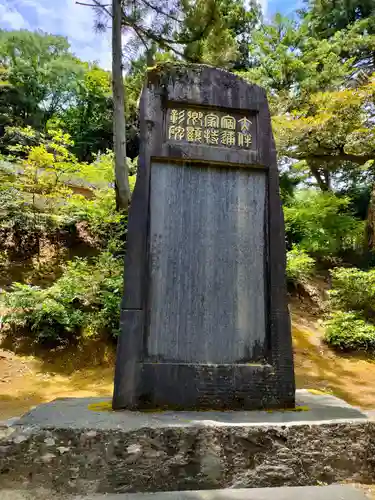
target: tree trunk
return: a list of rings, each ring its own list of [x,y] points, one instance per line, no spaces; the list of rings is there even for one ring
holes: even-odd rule
[[[328,171],[324,171],[322,177],[321,173],[317,167],[309,162],[308,161],[308,165],[310,169],[312,174],[316,180],[318,185],[321,190],[321,191],[325,192],[330,190],[330,178],[329,173]]]
[[[130,190],[128,176],[128,171],[126,157],[126,134],[125,111],[125,91],[122,72],[122,40],[121,36],[122,18],[122,13],[121,0],[112,0],[112,13],[113,17],[112,24],[112,77],[113,99],[113,134],[114,150],[115,172],[116,207],[118,211],[127,209],[130,199]]]
[[[372,252],[375,250],[375,186],[373,186],[370,199],[368,210],[366,225],[366,236],[367,236],[366,240],[368,250]]]

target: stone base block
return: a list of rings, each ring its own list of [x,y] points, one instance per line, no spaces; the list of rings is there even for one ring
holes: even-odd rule
[[[87,399],[63,399],[39,406],[13,425],[10,433],[0,441],[0,488],[29,489],[45,488],[68,494],[118,493],[199,490],[312,485],[345,481],[375,483],[375,423],[358,410],[331,396],[314,395],[306,391],[297,391],[297,401],[301,411],[177,412],[111,412],[109,399],[105,402],[97,398]]]
[[[143,363],[140,366],[140,379],[137,409],[158,408],[200,410],[208,409],[215,410],[252,410],[280,408],[293,408],[295,404],[294,384],[280,383],[274,368],[270,365],[264,364],[227,364],[217,365],[213,364]]]

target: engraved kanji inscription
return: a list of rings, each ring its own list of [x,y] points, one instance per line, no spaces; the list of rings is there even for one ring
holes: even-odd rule
[[[220,126],[220,117],[215,114],[207,114],[205,117],[205,126],[208,127],[215,128],[219,128]]]
[[[234,131],[230,130],[225,130],[221,132],[221,144],[222,144],[226,146],[232,146],[236,144],[236,135]]]
[[[173,141],[181,141],[209,146],[219,146],[229,148],[237,147],[243,149],[250,149],[254,146],[252,136],[253,128],[253,122],[247,116],[234,116],[225,112],[221,111],[214,112],[209,110],[189,109],[174,108],[169,110],[169,120],[167,124],[167,139]]]
[[[252,143],[252,139],[251,135],[247,134],[243,134],[242,132],[238,132],[238,145],[242,147],[250,148]]]
[[[180,141],[184,139],[185,135],[185,128],[181,126],[175,126],[173,125],[169,127],[169,139],[179,140]]]
[[[202,140],[202,129],[197,127],[187,127],[187,137],[186,137],[189,142],[195,142],[200,143]]]
[[[194,125],[192,126],[198,125],[202,126],[203,124],[203,114],[202,112],[194,111],[188,111],[187,116],[187,124],[190,125]]]
[[[240,123],[241,132],[246,133],[250,133],[250,129],[252,122],[245,117],[237,121]]]
[[[228,129],[235,130],[236,128],[236,121],[234,117],[232,116],[226,115],[221,118],[221,128],[224,129]]]
[[[213,129],[205,129],[204,132],[204,142],[208,144],[217,145],[219,144],[219,130]]]

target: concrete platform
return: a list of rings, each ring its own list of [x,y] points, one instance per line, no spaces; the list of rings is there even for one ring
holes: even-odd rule
[[[236,490],[230,489],[207,491],[169,492],[164,492],[152,494],[133,494],[100,496],[95,495],[85,500],[302,500],[366,500],[364,493],[350,486],[333,485],[324,487],[298,487],[266,488],[242,489]],[[85,497],[77,497],[73,500],[84,500]]]
[[[332,396],[311,394],[307,391],[297,391],[297,401],[302,411],[209,412],[157,412],[151,413],[99,411],[109,409],[109,400],[95,398],[83,399],[62,399],[36,408],[19,420],[11,423],[0,443],[0,488],[28,489],[43,488],[66,494],[125,493],[248,488],[329,484],[345,481],[375,483],[375,423],[359,410]],[[97,410],[91,405],[104,402]]]
[[[242,411],[222,412],[214,411],[192,412],[138,412],[122,411],[118,412],[106,411],[108,408],[96,411],[89,410],[89,406],[98,403],[110,403],[111,398],[73,398],[59,399],[47,404],[40,405],[20,419],[12,423],[13,428],[25,426],[37,426],[41,428],[79,429],[86,428],[105,430],[110,429],[119,429],[130,431],[144,427],[159,428],[166,426],[190,427],[199,425],[210,426],[232,426],[278,424],[302,423],[310,422],[316,424],[320,422],[335,421],[336,423],[340,421],[368,419],[367,415],[344,401],[333,396],[324,394],[315,394],[305,390],[297,390],[296,397],[297,411]]]
[[[33,492],[21,491],[3,490],[0,494],[0,500],[49,500],[53,497],[56,500],[94,500],[302,500],[365,500],[369,498],[361,491],[350,486],[333,485],[322,487],[297,487],[293,488],[287,487],[278,488],[248,489],[240,489],[236,490],[230,489],[203,491],[167,492],[140,494],[91,495],[87,496],[57,496],[51,492],[45,491]]]

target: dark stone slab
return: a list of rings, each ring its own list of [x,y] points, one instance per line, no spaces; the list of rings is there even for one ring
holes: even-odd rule
[[[218,168],[190,167],[165,163],[152,166],[151,172],[150,227],[150,268],[149,291],[150,308],[147,358],[158,362],[207,363],[225,364],[265,360],[266,336],[264,264],[265,250],[264,234],[265,188],[266,175],[264,171],[241,170]]]
[[[295,391],[290,326],[286,297],[284,225],[279,194],[277,162],[267,101],[264,90],[224,71],[204,66],[167,66],[153,69],[148,75],[141,99],[141,146],[137,179],[129,219],[122,320],[117,360],[113,404],[114,409],[127,408],[162,407],[189,409],[210,408],[256,409],[294,406]]]

